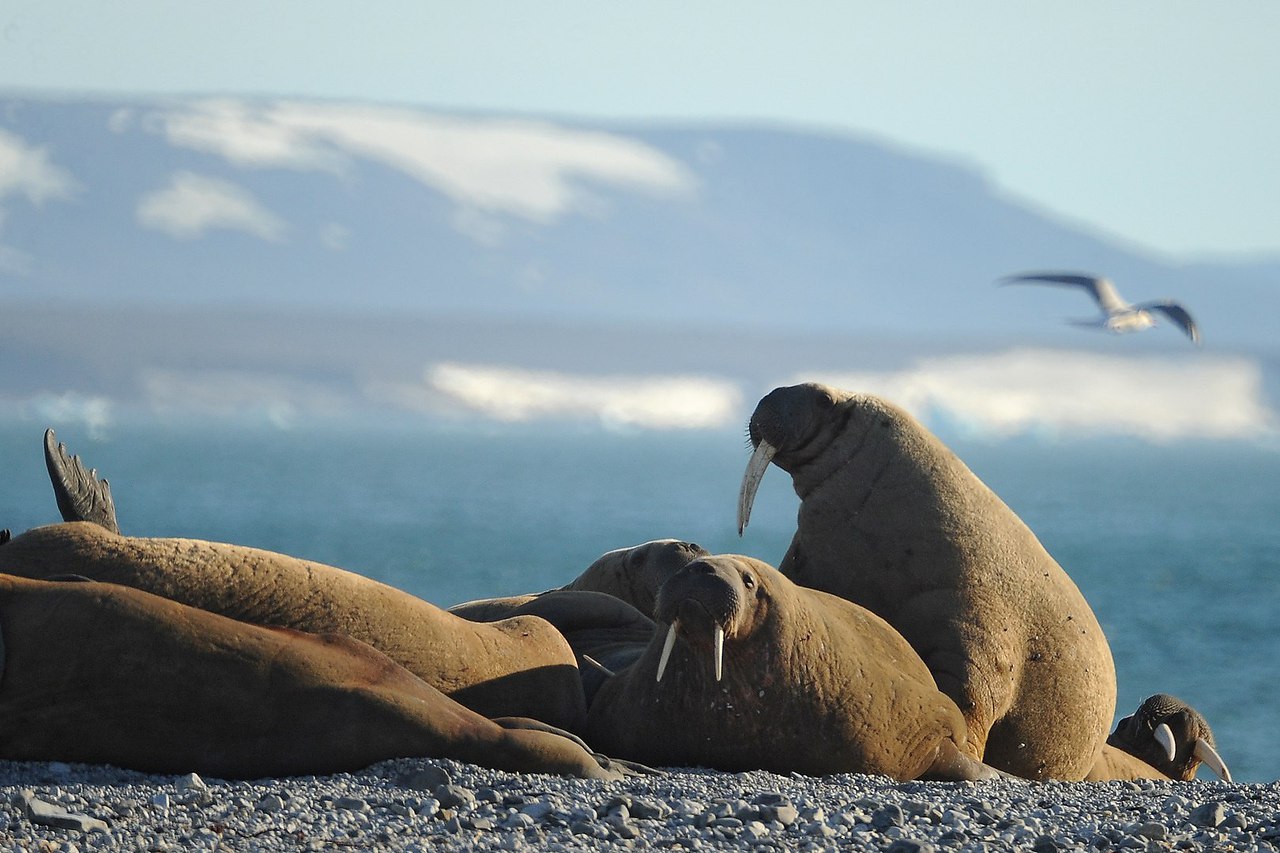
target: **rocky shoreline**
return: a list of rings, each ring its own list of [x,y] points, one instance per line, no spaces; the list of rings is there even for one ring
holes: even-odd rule
[[[236,782],[187,776],[154,776],[108,767],[60,763],[0,762],[0,848],[25,851],[330,850],[414,851],[448,849],[489,850],[878,850],[899,852],[940,850],[1274,850],[1280,847],[1280,783],[1263,785],[1202,782],[1027,783],[1012,781],[973,783],[895,782],[886,778],[853,774],[819,778],[758,772],[735,774],[698,770],[671,770],[661,775],[610,782],[505,773],[445,760],[402,759],[380,763],[358,773]]]

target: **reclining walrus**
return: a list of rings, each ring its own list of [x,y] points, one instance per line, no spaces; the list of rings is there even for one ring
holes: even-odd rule
[[[578,740],[535,721],[511,718],[491,721],[453,701],[370,646],[350,638],[251,625],[117,584],[73,581],[53,582],[0,575],[0,755],[3,759],[106,763],[147,772],[195,772],[229,779],[354,771],[380,760],[398,757],[444,757],[514,772],[539,772],[615,780],[639,769],[589,752]]]
[[[843,599],[796,585],[768,565],[744,556],[713,556],[691,562],[662,585],[655,606],[659,625],[637,662],[603,682],[589,708],[586,736],[633,760],[660,765],[697,765],[732,771],[759,769],[815,775],[851,772],[885,774],[900,779],[925,778],[957,780],[996,778],[999,773],[966,754],[964,719],[952,700],[940,692],[915,651],[883,619]]]
[[[338,633],[370,644],[440,691],[486,717],[529,716],[563,729],[578,730],[585,716],[585,702],[573,651],[561,634],[543,619],[527,616],[484,625],[462,619],[406,592],[341,569],[255,548],[188,539],[120,536],[109,486],[57,443],[51,429],[45,436],[45,454],[60,511],[68,522],[34,528],[0,546],[0,572],[34,578],[73,575],[130,586],[245,622],[286,627],[317,633]]]
[[[1082,780],[1099,759],[1116,700],[1116,678],[1109,647],[1095,616],[1073,582],[1015,514],[933,435],[904,411],[883,400],[815,384],[777,388],[761,400],[750,419],[749,432],[755,449],[744,477],[739,506],[739,529],[746,526],[755,490],[770,461],[789,473],[800,502],[797,530],[779,569],[796,583],[835,594],[866,607],[893,625],[920,654],[941,690],[957,702],[967,721],[970,753],[1007,772],[1033,779]]]
[[[669,578],[693,560],[710,554],[695,543],[674,539],[662,539],[605,552],[569,584],[547,592],[468,601],[449,607],[449,612],[473,621],[489,622],[519,616],[536,615],[550,622],[563,634],[577,655],[586,700],[589,705],[602,682],[638,659],[654,630],[653,615],[658,588]]]
[[[1199,712],[1176,697],[1161,693],[1146,698],[1134,713],[1121,719],[1107,740],[1102,759],[1085,778],[1092,780],[1149,778],[1156,779],[1169,778],[1184,781],[1191,781],[1202,763],[1223,781],[1232,781],[1229,769],[1216,750],[1214,737],[1208,722]]]

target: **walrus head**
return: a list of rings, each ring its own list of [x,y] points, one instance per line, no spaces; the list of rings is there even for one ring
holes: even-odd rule
[[[709,556],[709,552],[694,543],[673,539],[661,539],[607,552],[602,555],[566,588],[606,592],[626,601],[646,615],[652,617],[658,591],[662,584],[690,562],[700,557]]]
[[[1187,781],[1193,780],[1201,762],[1226,782],[1232,781],[1228,768],[1217,753],[1212,732],[1205,718],[1193,708],[1175,697],[1160,693],[1147,698],[1133,714],[1120,720],[1115,730],[1107,739],[1108,744],[1131,754],[1172,778]]]
[[[726,638],[732,640],[751,635],[759,616],[757,602],[767,594],[750,560],[731,556],[704,557],[690,563],[666,581],[659,590],[655,607],[656,620],[669,626],[655,677],[661,681],[678,635],[697,650],[707,649],[713,658],[715,679],[719,682],[723,676],[723,657]]]
[[[738,507],[738,526],[740,536],[748,523],[753,502],[761,480],[770,463],[775,462],[785,470],[791,470],[792,462],[801,463],[817,455],[826,447],[832,437],[839,434],[846,418],[840,415],[841,405],[849,397],[845,393],[818,383],[805,384],[776,388],[760,400],[749,421],[748,432],[754,451],[749,461],[741,484]]]

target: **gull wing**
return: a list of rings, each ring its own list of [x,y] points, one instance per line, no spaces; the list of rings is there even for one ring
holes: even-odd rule
[[[1021,283],[1034,282],[1058,284],[1081,287],[1088,291],[1103,311],[1109,314],[1128,309],[1128,304],[1120,297],[1113,284],[1105,278],[1076,273],[1042,272],[1044,273],[1028,273],[1009,276],[1002,279],[1001,283]]]
[[[1199,344],[1201,340],[1198,327],[1191,315],[1180,303],[1170,300],[1158,300],[1140,304],[1135,307],[1145,310],[1152,310],[1161,312],[1181,328],[1184,333],[1195,343]]]

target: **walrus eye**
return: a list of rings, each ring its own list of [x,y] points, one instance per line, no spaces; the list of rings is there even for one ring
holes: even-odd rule
[[[751,589],[755,586],[755,582],[753,577],[749,575],[744,575],[743,580],[744,585],[747,589]]]

